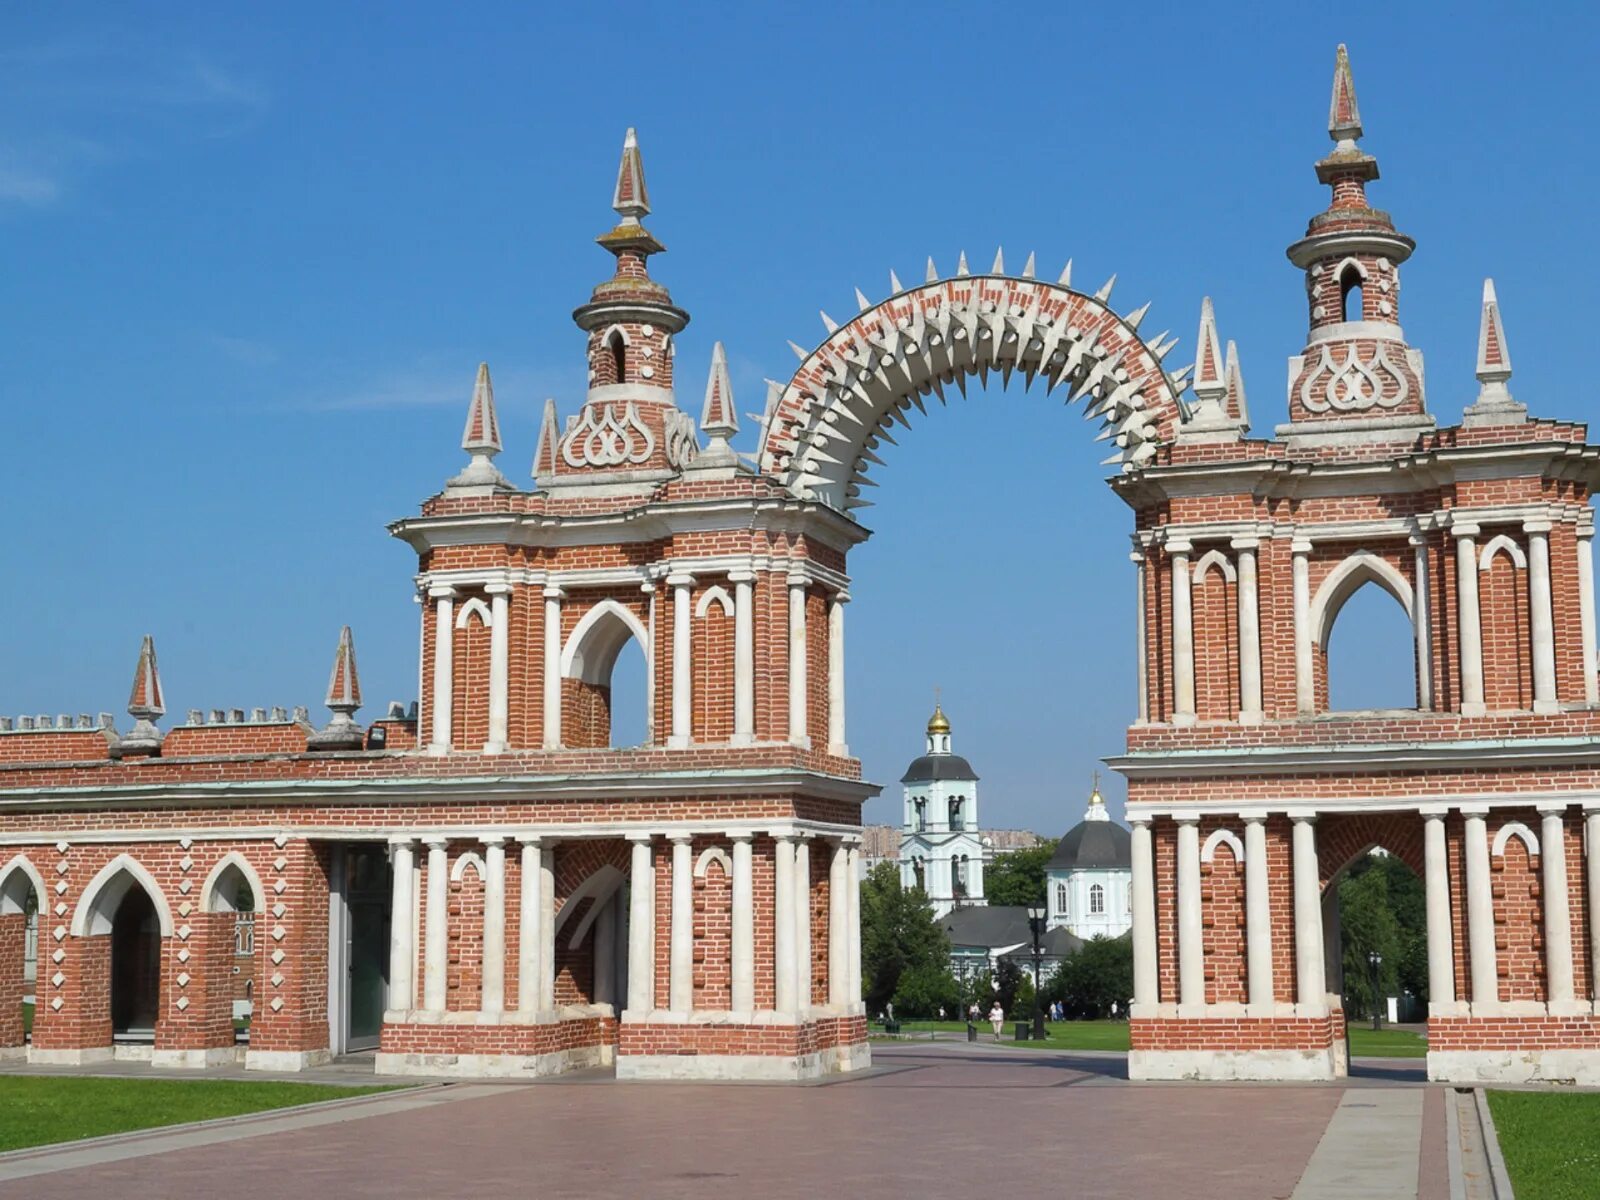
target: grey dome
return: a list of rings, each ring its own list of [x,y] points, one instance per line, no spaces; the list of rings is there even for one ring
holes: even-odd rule
[[[1111,820],[1084,820],[1062,837],[1046,869],[1053,871],[1068,871],[1080,869],[1131,868],[1131,833],[1127,828]]]
[[[903,784],[947,781],[958,782],[977,781],[978,777],[966,759],[955,754],[932,754],[919,757],[912,762],[901,780]]]

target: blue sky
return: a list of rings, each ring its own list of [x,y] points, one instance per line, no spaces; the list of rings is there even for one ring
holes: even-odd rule
[[[697,413],[712,341],[725,341],[741,412],[760,408],[764,378],[793,370],[787,342],[816,343],[819,307],[846,317],[857,285],[874,299],[924,266],[1038,252],[1043,275],[1071,256],[1088,287],[1117,271],[1116,302],[1192,339],[1201,296],[1213,296],[1223,337],[1237,339],[1259,432],[1282,418],[1285,359],[1304,343],[1303,284],[1282,253],[1326,199],[1310,165],[1328,149],[1325,127],[1334,45],[1349,42],[1367,138],[1385,173],[1371,194],[1420,245],[1406,271],[1400,312],[1410,341],[1426,351],[1430,408],[1449,423],[1470,400],[1480,281],[1495,276],[1517,369],[1511,389],[1541,414],[1587,418],[1594,298],[1593,9],[1365,5],[1093,9],[1061,4],[995,8],[929,4],[870,6],[327,6],[11,6],[0,18],[0,384],[7,425],[0,456],[10,577],[0,600],[0,713],[122,710],[141,633],[156,634],[171,709],[307,703],[318,709],[340,624],[354,625],[370,715],[417,690],[413,558],[383,532],[460,467],[459,430],[477,361],[491,362],[507,448],[500,465],[525,485],[544,396],[573,412],[583,389],[582,338],[569,319],[610,262],[599,248],[623,129],[638,126],[664,255],[655,270],[694,320],[679,342],[680,401]],[[940,412],[892,447],[865,520],[877,535],[852,557],[850,737],[870,776],[891,786],[919,746],[935,683],[983,780],[984,821],[1060,832],[1077,819],[1096,759],[1118,751],[1133,710],[1129,516],[1102,482],[1101,451],[1076,413],[1014,387]],[[1334,635],[1355,661],[1334,684],[1357,702],[1409,689],[1402,615],[1363,592]]]

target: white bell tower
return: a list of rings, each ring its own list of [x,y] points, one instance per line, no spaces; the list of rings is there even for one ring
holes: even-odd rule
[[[902,779],[904,794],[904,811],[900,852],[901,886],[921,886],[940,918],[956,907],[985,904],[983,884],[984,848],[979,819],[977,776],[966,759],[953,753],[951,724],[938,704],[926,727],[926,752],[911,763]]]

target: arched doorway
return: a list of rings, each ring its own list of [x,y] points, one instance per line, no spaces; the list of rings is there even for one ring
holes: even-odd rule
[[[113,1037],[133,1041],[152,1040],[159,1009],[160,967],[160,927],[154,904],[142,888],[135,886],[127,889],[117,906],[111,921],[110,944],[110,1000]]]
[[[637,614],[609,598],[594,605],[581,618],[568,639],[562,657],[562,744],[575,748],[605,748],[654,741],[647,672],[641,670],[645,647],[650,644],[649,633]],[[626,662],[623,655],[631,643],[636,652]]]
[[[37,978],[38,909],[44,886],[27,858],[19,856],[0,870],[0,1054],[9,1048],[22,1046],[26,1040],[36,1008]]]

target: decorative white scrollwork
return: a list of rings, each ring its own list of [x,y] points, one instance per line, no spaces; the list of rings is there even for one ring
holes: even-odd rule
[[[572,468],[636,465],[646,462],[655,450],[655,438],[638,413],[635,405],[631,402],[626,405],[620,419],[610,403],[597,414],[595,405],[586,405],[579,416],[571,422],[562,446],[562,459]]]
[[[1304,376],[1300,391],[1300,401],[1307,411],[1315,413],[1364,411],[1375,408],[1394,409],[1404,403],[1409,396],[1410,386],[1406,374],[1388,360],[1385,343],[1379,342],[1370,360],[1363,361],[1356,345],[1349,346],[1342,362],[1336,362],[1330,346],[1324,345],[1315,367]]]
[[[687,466],[694,460],[698,452],[698,439],[695,424],[691,416],[679,410],[672,410],[667,413],[665,430],[667,459],[670,466],[680,468]]]

